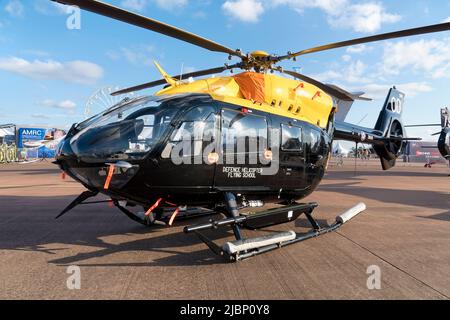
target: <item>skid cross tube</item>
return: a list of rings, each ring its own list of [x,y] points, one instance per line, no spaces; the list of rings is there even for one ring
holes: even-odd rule
[[[306,204],[295,204],[265,211],[254,215],[233,217],[220,220],[211,220],[207,223],[185,227],[183,232],[196,234],[215,254],[223,256],[227,258],[231,261],[239,261],[283,247],[323,235],[337,230],[347,222],[366,209],[365,204],[361,203],[343,213],[336,217],[336,221],[332,225],[325,227],[321,227],[311,214],[318,205],[317,203],[308,203]],[[236,241],[227,243],[221,247],[208,238],[202,231],[217,229],[223,227],[242,227],[253,230],[297,220],[302,214],[305,214],[312,227],[311,231],[305,234],[298,234],[292,231],[271,234],[263,237],[248,239],[238,239],[236,236]]]
[[[321,229],[312,216],[312,212],[319,205],[316,203],[310,203],[306,204],[296,204],[268,210],[257,214],[246,216],[239,216],[218,220],[211,220],[207,223],[191,226],[184,227],[184,233],[193,233],[197,235],[201,241],[205,243],[215,254],[223,256],[232,261],[236,261],[241,260],[269,251],[279,248],[281,244],[273,244],[255,249],[249,250],[242,252],[230,253],[226,250],[215,243],[200,231],[211,230],[229,226],[233,229],[236,240],[245,242],[249,240],[244,239],[240,236],[240,232],[237,234],[235,230],[240,230],[241,226],[248,229],[256,229],[294,221],[302,214],[307,215],[308,219],[315,230],[309,234],[304,236],[297,235],[295,239],[284,243],[283,245],[291,244],[317,236],[322,233],[325,233],[326,229]]]
[[[252,250],[252,251],[241,253],[236,254],[235,259],[237,261],[241,261],[252,257],[258,255],[280,248],[317,237],[327,233],[333,232],[340,228],[344,224],[336,222],[332,225],[328,227],[322,228],[319,230],[315,230],[303,235],[297,234],[296,238],[290,241],[283,242],[278,244],[274,244]]]

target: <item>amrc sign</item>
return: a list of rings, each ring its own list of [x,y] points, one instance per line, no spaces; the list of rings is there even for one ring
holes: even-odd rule
[[[38,128],[21,128],[19,129],[18,140],[18,147],[23,149],[24,145],[23,147],[24,142],[31,141],[29,140],[35,141],[44,140],[45,138],[46,133],[46,129]]]

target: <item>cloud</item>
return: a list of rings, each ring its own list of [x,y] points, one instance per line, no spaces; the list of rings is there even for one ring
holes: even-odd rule
[[[343,55],[342,58],[343,61],[346,62],[350,62],[352,59],[353,58],[349,55]]]
[[[384,24],[397,22],[401,19],[400,15],[387,12],[387,11],[381,2],[373,1],[362,3],[354,3],[349,0],[228,0],[223,4],[223,8],[226,13],[245,22],[257,22],[259,18],[266,10],[275,8],[281,6],[287,6],[301,14],[310,9],[318,9],[326,13],[328,23],[333,27],[347,29],[351,29],[357,32],[368,33],[372,33],[378,31]]]
[[[359,54],[367,52],[372,50],[373,48],[368,46],[364,44],[359,44],[361,45],[357,45],[349,47],[346,50],[347,53],[355,54]]]
[[[226,14],[232,17],[245,22],[255,23],[259,21],[260,15],[264,13],[265,10],[262,2],[258,0],[236,0],[232,1],[227,1],[223,4],[222,8]]]
[[[0,58],[0,70],[7,71],[33,79],[56,80],[60,80],[73,83],[84,84],[92,84],[94,83],[103,76],[103,69],[99,66],[90,62],[78,60],[66,62],[60,62],[52,60],[43,61],[39,60],[29,61],[28,60],[16,57],[11,57],[7,58]]]
[[[156,4],[161,8],[166,10],[170,10],[182,7],[187,5],[188,4],[188,0],[155,0]]]
[[[434,78],[450,78],[450,37],[439,40],[416,40],[418,41],[404,40],[385,44],[382,65],[383,72],[392,75],[399,75],[404,69],[411,69],[415,71],[423,72],[428,76]]]
[[[366,83],[369,81],[367,77],[367,73],[368,66],[360,60],[356,61],[352,61],[348,66],[342,68],[341,67],[339,71],[335,70],[330,70],[323,73],[317,74],[312,76],[312,78],[316,79],[323,82],[330,81],[334,81],[338,80],[345,79],[344,81],[348,83]]]
[[[351,29],[357,32],[366,33],[374,33],[381,29],[382,25],[388,23],[394,23],[401,20],[401,15],[393,14],[387,12],[381,3],[375,2],[368,2],[370,3],[356,4],[351,4],[343,8],[344,10],[329,14],[328,21],[330,25],[340,28]]]
[[[144,45],[136,45],[128,47],[121,47],[117,49],[107,51],[106,54],[112,61],[117,61],[122,59],[135,66],[143,66],[141,65],[149,66],[153,66],[153,61],[152,56],[154,56],[154,47],[150,45]]]
[[[171,10],[186,6],[188,4],[188,0],[153,0],[153,1],[156,5],[162,9],[167,10]],[[149,0],[122,0],[121,2],[121,6],[125,8],[139,12],[140,12],[144,11],[151,1]]]
[[[405,93],[407,97],[415,97],[421,93],[425,93],[433,91],[433,88],[428,83],[424,82],[412,82],[400,84],[396,86],[398,90]],[[362,91],[366,92],[366,96],[376,99],[380,99],[386,97],[388,90],[393,86],[389,84],[377,84],[371,83],[373,84],[369,84],[352,88],[353,91]]]
[[[445,19],[441,22],[444,23],[450,22],[450,17],[449,17]]]
[[[48,115],[40,113],[35,113],[31,115],[32,118],[41,119],[45,119],[47,120],[52,118]]]
[[[146,6],[148,2],[147,0],[124,0],[121,2],[121,6],[128,9],[134,10],[139,12],[143,11]]]
[[[10,16],[15,17],[23,17],[25,9],[21,1],[17,0],[10,0],[6,5],[4,8],[4,9]]]
[[[73,113],[76,108],[76,103],[70,100],[59,101],[55,101],[51,99],[46,99],[46,100],[39,102],[38,105],[48,108],[52,108],[59,109],[67,111],[71,113]]]
[[[413,97],[419,94],[432,91],[433,87],[427,82],[409,82],[403,83],[412,74],[416,73],[422,78],[435,79],[450,78],[450,37],[442,39],[420,40],[413,41],[411,40],[404,40],[386,43],[382,48],[384,48],[383,52],[378,63],[365,64],[362,60],[354,60],[351,56],[347,54],[342,57],[341,63],[334,63],[328,71],[311,76],[325,82],[334,82],[345,87],[353,87],[353,90],[363,90],[369,92],[370,95],[379,98],[383,98],[391,85],[384,83],[400,83],[397,87],[408,95]],[[370,47],[362,47],[358,46],[349,48],[352,53],[364,52],[373,49]]]
[[[200,11],[202,10],[195,12],[192,16],[194,17],[192,18],[199,19],[203,19],[207,17],[207,13],[204,11]]]
[[[46,0],[35,0],[34,3],[34,8],[38,13],[51,16],[52,15],[58,15],[67,14],[67,12],[68,6],[61,4],[62,3],[53,2]]]
[[[51,55],[47,52],[42,50],[36,49],[24,49],[26,50],[21,50],[22,55],[23,54],[35,56],[40,57],[47,57]]]

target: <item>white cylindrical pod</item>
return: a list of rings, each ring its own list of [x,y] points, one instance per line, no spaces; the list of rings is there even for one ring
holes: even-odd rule
[[[336,217],[336,222],[339,223],[343,224],[347,222],[359,214],[366,210],[366,206],[364,203],[360,203],[340,215]]]

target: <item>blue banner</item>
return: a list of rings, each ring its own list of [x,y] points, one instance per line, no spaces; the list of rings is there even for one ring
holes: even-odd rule
[[[23,148],[24,146],[24,142],[31,141],[37,141],[44,140],[46,135],[47,129],[37,128],[20,128],[18,132],[18,148]]]

